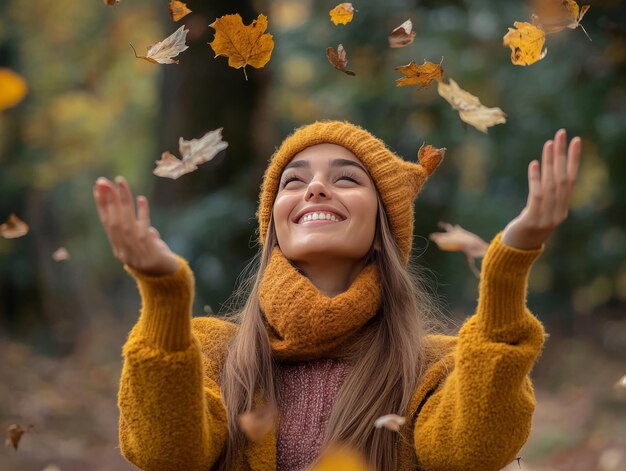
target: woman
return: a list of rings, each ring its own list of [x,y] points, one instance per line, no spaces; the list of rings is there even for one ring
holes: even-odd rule
[[[543,146],[541,173],[538,160],[528,165],[529,195],[525,209],[492,239],[483,263],[477,312],[463,324],[457,337],[434,334],[429,325],[437,308],[408,270],[413,233],[413,202],[427,178],[439,164],[442,156],[432,155],[417,164],[403,161],[363,128],[345,122],[323,121],[299,128],[279,146],[265,173],[258,208],[260,259],[244,308],[229,320],[190,316],[195,282],[186,260],[170,251],[150,223],[147,199],[137,198],[137,214],[128,184],[120,177],[116,185],[100,177],[94,189],[99,214],[117,258],[137,281],[143,302],[140,316],[124,347],[124,364],[119,393],[121,453],[141,469],[215,469],[292,470],[305,468],[327,447],[344,444],[360,451],[376,470],[498,470],[513,460],[529,434],[535,399],[528,374],[543,345],[544,328],[525,306],[527,275],[551,233],[566,217],[580,159],[581,139],[574,138],[567,149],[564,129]],[[243,413],[264,407],[278,411],[276,431],[250,441],[243,433],[238,419]],[[407,419],[398,433],[372,425],[377,417],[394,413]]]

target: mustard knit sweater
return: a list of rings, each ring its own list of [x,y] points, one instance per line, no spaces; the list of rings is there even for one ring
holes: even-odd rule
[[[530,432],[535,400],[529,373],[543,346],[544,332],[542,324],[526,307],[527,278],[532,263],[545,249],[520,250],[505,246],[499,232],[492,241],[483,262],[477,309],[464,323],[457,336],[434,335],[429,338],[433,354],[426,374],[416,390],[406,415],[407,421],[403,435],[411,440],[400,442],[398,470],[451,471],[497,471],[514,460]],[[122,455],[143,470],[211,470],[227,439],[226,414],[217,380],[226,352],[226,344],[236,330],[236,326],[216,318],[192,317],[194,277],[186,261],[180,256],[180,267],[174,274],[158,277],[144,275],[125,265],[126,271],[136,279],[142,298],[140,317],[123,348],[124,362],[118,398],[120,413],[119,436]],[[276,437],[269,433],[264,439],[248,446],[244,457],[253,471],[276,470]]]

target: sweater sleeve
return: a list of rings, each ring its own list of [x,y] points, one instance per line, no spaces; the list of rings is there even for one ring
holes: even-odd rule
[[[414,434],[414,445],[420,468],[429,471],[473,471],[498,471],[515,459],[530,433],[532,415],[536,404],[529,373],[543,346],[544,332],[542,324],[526,307],[526,296],[528,273],[533,262],[544,251],[544,246],[535,250],[519,250],[506,245],[501,241],[502,231],[492,241],[483,262],[477,310],[461,327],[452,370],[425,403],[416,420]]]
[[[194,276],[186,260],[179,256],[179,269],[172,274],[157,276],[143,274],[125,265],[124,269],[136,280],[141,295],[142,305],[139,320],[133,328],[123,348],[124,361],[118,396],[120,449],[125,458],[142,470],[208,470],[215,463],[225,443],[227,434],[226,415],[219,388],[215,380],[204,375],[199,341],[191,331],[191,312],[194,294]]]

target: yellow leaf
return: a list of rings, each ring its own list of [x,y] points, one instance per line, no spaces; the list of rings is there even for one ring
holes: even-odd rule
[[[29,230],[29,226],[25,222],[18,218],[15,214],[11,214],[8,219],[7,222],[0,224],[0,235],[7,239],[12,238],[17,238],[23,236],[27,234]]]
[[[443,69],[441,66],[443,58],[439,64],[435,64],[425,60],[423,64],[418,66],[413,60],[407,65],[394,68],[405,76],[396,80],[396,87],[414,85],[418,85],[422,88],[426,87],[436,80],[441,80],[443,75]]]
[[[218,129],[207,133],[200,139],[185,140],[181,137],[179,140],[179,150],[182,156],[182,160],[176,157],[167,151],[163,153],[160,160],[156,161],[157,167],[153,170],[153,174],[158,176],[176,179],[185,174],[196,170],[197,166],[214,158],[219,152],[228,147],[228,143],[222,140],[221,132],[223,128]]]
[[[479,277],[479,273],[475,265],[475,258],[482,258],[486,254],[489,244],[475,234],[468,231],[457,225],[453,225],[443,222],[439,222],[439,226],[445,230],[445,232],[430,233],[429,239],[436,243],[441,250],[448,251],[461,251],[465,253],[468,264],[471,270]]]
[[[449,84],[445,84],[442,80],[438,84],[438,92],[455,110],[459,111],[459,115],[461,120],[473,126],[486,134],[487,128],[497,124],[502,124],[506,122],[506,115],[499,107],[488,108],[481,104],[480,100],[475,96],[460,88],[454,80],[450,79]]]
[[[409,19],[393,30],[389,35],[388,39],[390,48],[399,48],[404,47],[412,43],[416,35],[416,32],[412,31],[412,21]]]
[[[262,14],[249,25],[244,25],[241,16],[236,14],[222,16],[209,25],[215,29],[215,36],[213,41],[209,43],[215,53],[215,57],[222,56],[228,57],[229,66],[237,69],[243,67],[246,78],[245,66],[249,65],[256,68],[263,68],[269,60],[274,47],[273,35],[265,32],[268,26],[268,18]]]
[[[0,68],[0,111],[13,107],[23,100],[27,92],[28,88],[27,84],[23,77],[10,69]]]
[[[547,34],[561,31],[566,28],[575,29],[579,26],[586,33],[580,22],[585,14],[589,9],[590,5],[585,5],[581,8],[575,0],[541,0],[534,2],[533,7],[533,15],[532,13],[533,24],[539,27]]]
[[[171,0],[168,5],[168,9],[170,13],[172,20],[176,22],[178,21],[187,15],[192,12],[185,3],[177,0]]]
[[[136,51],[135,52],[135,57],[143,59],[153,63],[168,64],[179,64],[178,60],[171,59],[188,48],[188,47],[185,43],[187,31],[183,25],[171,35],[162,41],[149,47],[146,56],[137,56]]]
[[[353,17],[355,11],[351,3],[341,3],[331,10],[330,10],[329,14],[332,22],[336,25],[342,24],[344,25],[352,21]]]
[[[348,60],[347,62],[346,52],[342,44],[339,44],[336,54],[332,47],[327,47],[327,57],[330,63],[338,70],[342,71],[348,75],[355,76],[356,74],[352,71],[346,69]]]
[[[525,66],[532,64],[544,58],[547,52],[544,48],[545,38],[545,32],[541,29],[526,22],[515,22],[514,26],[518,29],[510,28],[503,38],[503,45],[511,48],[511,60],[513,64]]]

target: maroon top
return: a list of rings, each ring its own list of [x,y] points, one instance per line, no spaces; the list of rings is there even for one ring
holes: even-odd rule
[[[311,361],[292,363],[279,363],[276,372],[278,395],[278,406],[280,413],[280,422],[277,439],[277,469],[284,471],[299,471],[312,463],[318,456],[321,447],[326,425],[336,396],[349,370],[349,361],[337,359],[321,359]]]

